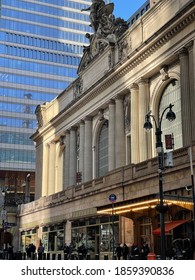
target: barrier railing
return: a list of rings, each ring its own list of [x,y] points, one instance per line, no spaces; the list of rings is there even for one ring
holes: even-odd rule
[[[0,252],[0,259],[3,260],[3,259],[8,260],[99,260],[101,259],[108,260],[109,258],[108,254],[106,254],[100,257],[99,253],[92,256],[88,253],[88,254],[84,256],[81,254],[77,254],[73,253],[70,255],[67,254],[62,252],[63,253],[54,253],[48,252],[40,254],[35,253],[31,253],[31,255],[27,255],[26,252],[22,252],[18,251],[20,252],[15,252],[12,254],[8,254],[8,252]]]

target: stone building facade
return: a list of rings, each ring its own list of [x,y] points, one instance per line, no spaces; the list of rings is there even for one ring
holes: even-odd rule
[[[165,224],[169,224],[170,228],[166,227],[166,240],[168,248],[175,238],[193,237],[193,203],[191,193],[184,187],[191,184],[190,162],[188,150],[190,146],[192,151],[192,167],[194,162],[195,118],[194,106],[195,102],[195,10],[194,1],[185,0],[159,1],[128,29],[124,21],[113,18],[113,7],[107,5],[100,17],[99,25],[89,39],[89,46],[85,47],[83,57],[78,70],[79,77],[53,101],[38,106],[36,110],[38,125],[38,129],[31,137],[36,144],[36,182],[35,201],[21,206],[19,210],[20,249],[25,250],[25,246],[32,242],[37,244],[42,240],[47,252],[61,252],[63,243],[72,243],[77,247],[83,242],[92,255],[99,254],[112,253],[115,243],[140,244],[145,240],[158,255],[160,248],[160,237],[158,233],[159,215],[155,207],[159,201],[159,164],[157,156],[155,132],[155,122],[150,133],[146,133],[143,127],[148,114],[157,121],[162,116],[162,135],[164,150],[172,159],[166,161],[163,176],[164,203],[169,206],[165,216]],[[168,110],[169,104],[173,104],[172,110],[177,114],[174,122],[167,122],[163,112]],[[164,135],[171,135],[173,150],[167,150]],[[107,32],[101,26],[102,15],[106,16]],[[109,199],[111,194],[115,194],[117,199],[112,204]]]

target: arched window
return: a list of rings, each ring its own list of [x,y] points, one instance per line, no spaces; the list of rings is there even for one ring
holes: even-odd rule
[[[98,139],[98,144],[97,167],[97,173],[98,177],[103,176],[105,175],[108,170],[108,120],[106,120],[103,124],[101,128],[100,133]]]
[[[176,119],[172,122],[167,121],[166,118],[166,113],[164,114],[161,126],[162,132],[162,140],[164,143],[165,137],[165,135],[173,135],[174,146],[174,150],[175,149],[181,148],[183,144],[182,139],[182,126],[181,105],[181,98],[180,87],[179,82],[175,79],[174,78],[165,88],[160,101],[159,108],[159,117],[161,116],[163,111],[170,103],[174,105],[172,109],[176,115]],[[166,150],[165,145],[163,145],[164,149]]]

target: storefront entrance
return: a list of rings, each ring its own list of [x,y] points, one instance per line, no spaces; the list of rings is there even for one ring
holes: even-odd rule
[[[99,217],[91,218],[80,220],[72,221],[72,241],[73,247],[77,250],[83,244],[87,249],[88,254],[90,255],[93,260],[98,254],[101,259],[106,254],[111,255],[113,250],[113,246],[119,242],[119,216],[114,216],[114,223],[110,216],[103,216]]]

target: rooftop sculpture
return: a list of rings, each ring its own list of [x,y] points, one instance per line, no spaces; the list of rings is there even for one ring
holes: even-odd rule
[[[90,42],[90,46],[84,46],[84,55],[79,66],[79,70],[85,68],[88,63],[99,53],[109,44],[111,45],[116,43],[118,38],[128,29],[128,25],[126,21],[121,18],[117,18],[113,15],[114,7],[114,3],[107,4],[102,0],[92,0],[92,5],[87,8],[80,11],[90,11],[90,25],[95,33],[91,34],[87,33],[86,36]]]

